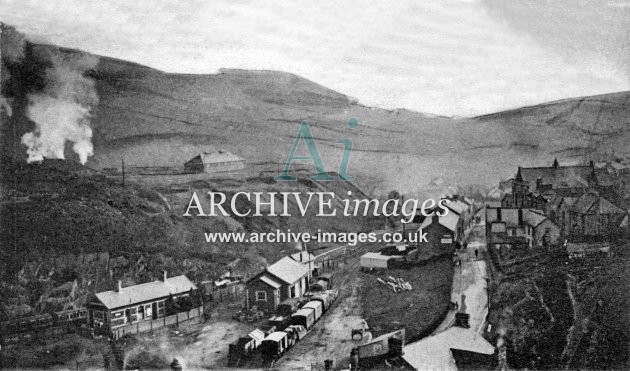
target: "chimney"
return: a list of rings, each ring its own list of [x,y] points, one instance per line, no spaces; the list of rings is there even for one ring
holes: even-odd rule
[[[439,222],[439,217],[437,212],[434,212],[432,216],[432,223],[438,224]]]
[[[164,270],[161,272],[163,273],[162,276],[162,282],[166,282],[167,280],[167,272],[168,271]]]
[[[552,166],[555,170],[556,169],[560,166],[559,165],[557,158],[555,158]]]
[[[123,281],[119,280],[117,282],[116,292],[120,293],[121,291],[122,293],[122,282]]]

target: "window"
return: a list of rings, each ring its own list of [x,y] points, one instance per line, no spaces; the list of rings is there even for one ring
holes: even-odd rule
[[[256,291],[256,301],[267,301],[267,293],[264,291]]]
[[[295,285],[290,287],[289,297],[292,298],[297,296],[296,293],[296,289]]]

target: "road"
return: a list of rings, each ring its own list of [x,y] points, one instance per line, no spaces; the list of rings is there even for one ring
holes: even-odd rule
[[[403,358],[414,368],[420,370],[457,370],[456,365],[450,349],[457,349],[487,354],[494,353],[494,347],[481,336],[488,311],[487,277],[486,262],[477,258],[484,256],[486,248],[485,237],[485,226],[483,222],[473,226],[470,231],[467,249],[458,253],[461,260],[460,268],[455,268],[451,300],[458,303],[459,309],[450,311],[441,324],[431,336],[405,346]],[[453,326],[455,321],[455,315],[458,311],[470,314],[469,321],[470,328],[466,329]]]

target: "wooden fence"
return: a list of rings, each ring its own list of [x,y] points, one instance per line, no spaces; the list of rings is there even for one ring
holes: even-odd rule
[[[112,330],[112,336],[115,341],[122,337],[129,334],[136,334],[145,332],[149,332],[171,326],[175,326],[179,327],[182,324],[189,324],[198,323],[203,320],[203,306],[186,311],[153,320],[147,321],[143,321],[117,328]]]
[[[246,288],[245,284],[237,284],[235,285],[230,285],[226,287],[214,289],[210,294],[213,302],[215,303],[232,302],[240,300],[244,300],[245,296]]]

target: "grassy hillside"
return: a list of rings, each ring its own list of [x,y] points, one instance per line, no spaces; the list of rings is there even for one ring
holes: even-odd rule
[[[384,193],[394,188],[406,192],[416,192],[436,178],[443,180],[445,186],[469,184],[494,184],[498,178],[511,176],[517,164],[550,164],[556,156],[562,162],[575,162],[608,154],[627,158],[629,134],[628,116],[630,92],[564,100],[473,118],[438,117],[406,110],[386,110],[362,106],[351,98],[290,73],[270,71],[222,70],[219,74],[203,75],[172,74],[120,60],[100,56],[99,63],[88,74],[96,80],[99,102],[95,108],[92,123],[95,154],[87,164],[95,168],[118,167],[123,157],[130,166],[180,166],[201,151],[222,148],[240,155],[247,160],[249,175],[257,175],[262,171],[277,171],[278,165],[286,160],[301,121],[308,119],[325,163],[331,172],[338,169],[343,147],[335,142],[342,138],[351,138],[354,144],[348,173],[356,176],[356,182],[363,190]],[[13,68],[22,73],[12,75],[13,80],[37,74],[39,65],[31,63],[28,68]],[[20,109],[13,109],[18,114],[12,120],[18,124],[17,137],[29,126]],[[350,129],[345,123],[352,116],[359,120],[358,128]],[[32,55],[42,54],[41,50],[52,46],[32,45]],[[16,151],[20,155],[25,147],[17,145]],[[62,53],[78,53],[65,49]],[[67,157],[75,156],[67,150]]]
[[[338,231],[364,231],[382,228],[383,221],[370,217],[315,217],[317,202],[313,202],[305,217],[182,217],[193,190],[198,192],[202,200],[207,190],[220,191],[230,196],[238,191],[279,191],[302,192],[333,191],[337,194],[345,194],[350,189],[357,198],[365,195],[348,182],[323,182],[301,181],[278,185],[269,178],[189,180],[185,178],[171,186],[151,187],[129,180],[123,186],[118,178],[110,178],[72,161],[47,160],[40,164],[15,164],[3,167],[1,180],[0,239],[3,243],[0,252],[0,315],[11,316],[51,310],[59,310],[81,304],[89,291],[111,289],[118,278],[128,285],[156,279],[164,269],[172,275],[185,274],[197,281],[216,278],[230,269],[236,274],[249,275],[256,273],[282,256],[295,251],[295,243],[207,243],[203,232],[240,232],[290,230],[295,232]],[[245,199],[236,204],[240,209],[254,206]],[[297,215],[297,204],[293,200],[289,205],[289,212]],[[76,280],[77,288],[74,292],[65,289]],[[341,215],[341,204],[337,201],[332,204]]]
[[[91,161],[96,167],[117,166],[122,156],[138,164],[179,166],[203,149],[225,148],[247,158],[252,173],[277,169],[278,163],[285,161],[301,120],[309,120],[328,170],[336,170],[341,157],[341,146],[335,142],[342,138],[353,138],[353,150],[349,170],[362,188],[385,192],[391,189],[414,191],[427,185],[432,178],[440,177],[449,185],[493,182],[501,176],[512,175],[515,164],[530,163],[548,164],[556,156],[562,161],[576,162],[606,152],[625,157],[630,128],[626,117],[630,106],[630,94],[626,92],[595,97],[573,99],[476,118],[455,118],[437,117],[404,110],[390,111],[362,106],[351,99],[292,74],[272,71],[225,70],[215,75],[186,75],[168,74],[132,65],[121,66],[119,60],[101,59],[97,74],[100,103],[94,120],[96,153]],[[344,124],[352,116],[359,120],[358,128],[350,129]]]

